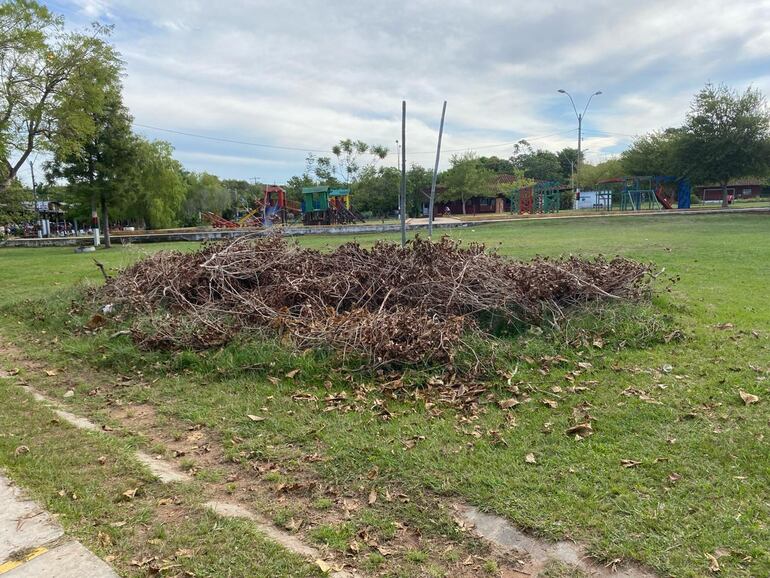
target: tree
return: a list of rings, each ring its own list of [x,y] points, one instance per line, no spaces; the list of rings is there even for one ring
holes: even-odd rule
[[[393,167],[368,167],[362,171],[357,181],[354,185],[351,200],[354,208],[360,212],[370,212],[375,215],[384,217],[397,210],[399,203],[400,178],[400,171]]]
[[[679,150],[680,161],[694,179],[703,183],[715,182],[721,185],[723,192],[722,207],[728,207],[727,185],[731,179],[749,176],[763,176],[770,172],[770,118],[764,97],[760,91],[750,88],[741,94],[722,85],[707,84],[695,97],[683,128]]]
[[[561,167],[562,180],[571,182],[573,174],[577,171],[578,167],[577,158],[578,160],[578,151],[576,148],[566,147],[557,153],[557,158]],[[581,152],[580,166],[584,165],[585,159],[583,153]]]
[[[526,140],[522,140],[514,146],[514,152],[510,160],[515,168],[523,171],[524,175],[529,178],[541,181],[560,181],[562,178],[562,168],[557,155],[551,152],[540,149],[534,150]]]
[[[480,157],[479,162],[481,166],[497,174],[514,174],[515,169],[513,163],[507,159],[502,159],[496,156],[490,157]]]
[[[462,202],[463,214],[466,214],[466,199],[475,196],[488,196],[495,193],[493,183],[494,173],[482,166],[473,151],[459,155],[453,155],[450,160],[451,168],[442,173],[441,180],[444,190],[440,196],[441,200],[450,200],[459,198]]]
[[[304,175],[314,175],[322,185],[335,186],[343,185],[350,187],[351,184],[355,183],[364,171],[375,166],[378,160],[384,159],[388,154],[388,148],[378,145],[370,145],[360,140],[344,139],[332,148],[332,154],[334,158],[327,156],[317,157],[310,153],[306,159],[306,170]]]
[[[177,217],[187,189],[181,164],[173,158],[173,147],[166,141],[150,141],[134,135],[132,156],[133,164],[129,169],[130,173],[128,188],[122,202],[123,215],[135,221],[138,225],[149,229],[158,228],[168,228],[177,224]]]
[[[421,212],[422,203],[428,201],[430,197],[429,193],[432,181],[432,171],[413,163],[407,173],[407,214],[411,213],[414,216],[420,216]]]
[[[255,201],[263,196],[264,185],[249,182],[245,180],[235,179],[223,179],[222,184],[229,192],[232,198],[230,209],[224,212],[223,216],[228,219],[236,217],[239,211],[243,210],[246,211],[255,206]]]
[[[683,169],[680,165],[680,154],[679,147],[681,143],[682,129],[670,128],[663,131],[653,132],[636,139],[632,145],[621,154],[621,162],[623,170],[626,174],[638,176],[645,175],[679,175]]]
[[[187,184],[187,193],[182,205],[182,216],[185,224],[199,224],[201,212],[223,213],[231,204],[231,195],[216,175],[205,173],[189,173],[186,178]]]
[[[624,165],[620,159],[611,159],[595,165],[581,163],[581,185],[586,189],[590,190],[595,187],[602,181],[623,176],[625,174],[638,174],[624,170]],[[641,174],[669,174],[667,173],[638,173]]]
[[[57,141],[53,160],[46,164],[49,180],[65,178],[71,191],[90,201],[92,213],[99,204],[101,214],[101,224],[106,248],[111,246],[109,231],[109,203],[118,199],[128,191],[133,169],[136,164],[134,135],[131,130],[132,119],[122,102],[119,85],[115,83],[103,90],[103,106],[97,111],[91,111],[89,121],[93,128],[86,136],[81,133],[76,141]]]
[[[0,123],[0,199],[34,150],[77,150],[82,140],[97,130],[94,119],[104,105],[105,87],[116,83],[120,69],[120,62],[115,50],[104,41],[111,29],[96,25],[88,34],[66,31],[62,17],[53,15],[48,9],[32,0],[11,0],[0,5]]]

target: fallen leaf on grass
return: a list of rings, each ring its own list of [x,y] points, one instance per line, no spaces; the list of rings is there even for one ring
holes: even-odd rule
[[[22,446],[17,447],[14,452],[14,456],[18,457],[22,455],[28,454],[30,453],[30,449],[29,447],[25,445],[20,445]]]
[[[319,567],[324,574],[328,574],[332,569],[331,565],[330,565],[323,560],[321,559],[317,559],[316,561],[315,559],[315,564]]]
[[[531,464],[536,464],[537,462],[534,454],[532,453],[527,453],[525,457],[525,462]]]
[[[709,570],[716,573],[720,571],[719,563],[716,557],[708,553],[704,553],[705,557],[709,560]]]
[[[64,398],[70,398],[74,396],[75,394],[74,390],[70,389],[68,389],[63,395]]]
[[[727,323],[723,323],[715,325],[714,327],[719,330],[724,330],[733,329],[735,324],[728,322]]]
[[[105,465],[107,461],[107,457],[105,456],[99,456],[97,459],[98,463],[101,465]]]
[[[369,505],[373,505],[377,500],[377,493],[375,489],[372,489],[369,494],[368,499],[368,503]]]
[[[260,416],[249,414],[246,416],[252,421],[256,422],[260,422],[265,421],[266,418]]]
[[[498,402],[499,406],[503,409],[508,409],[516,406],[520,404],[520,402],[515,398],[512,398],[508,399],[502,400]]]
[[[112,540],[109,534],[99,531],[97,535],[97,538],[101,546],[105,547],[113,545],[112,544]]]
[[[621,465],[625,468],[632,468],[637,467],[637,466],[642,464],[642,462],[629,459],[622,459],[621,461]]]
[[[293,369],[285,374],[285,377],[289,379],[293,379],[300,371],[300,369]]]
[[[757,404],[760,400],[758,396],[748,393],[742,390],[739,390],[739,394],[745,405]]]
[[[558,402],[548,399],[543,399],[542,402],[545,405],[553,409],[557,408],[558,406]]]
[[[57,374],[58,373],[54,370],[45,370],[45,374],[50,377],[56,376]]]
[[[139,487],[132,489],[123,492],[122,495],[123,496],[129,500],[131,500],[136,497],[137,491],[138,493]]]
[[[567,429],[565,432],[567,435],[571,435],[580,436],[582,439],[589,436],[593,434],[592,426],[589,422],[578,424]]]

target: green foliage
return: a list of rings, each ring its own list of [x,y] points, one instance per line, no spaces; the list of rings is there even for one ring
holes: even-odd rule
[[[398,208],[398,202],[400,186],[400,171],[392,167],[370,167],[363,171],[357,182],[353,185],[351,200],[354,208],[361,212],[370,212],[374,215],[383,217],[388,215]]]
[[[29,188],[23,186],[17,179],[13,179],[2,194],[2,202],[0,202],[0,224],[26,221],[34,216],[34,207],[33,203],[34,199],[33,191]]]
[[[110,92],[104,88],[117,84],[121,65],[118,55],[106,41],[110,29],[96,25],[87,32],[68,32],[62,18],[53,14],[39,3],[29,0],[13,0],[0,5],[0,76],[4,80],[0,85],[0,162],[2,168],[0,183],[0,198],[33,150],[56,150],[65,155],[76,153],[82,142],[99,130],[95,120],[101,111]]]
[[[149,141],[135,136],[133,140],[133,154],[135,162],[130,171],[131,179],[130,184],[131,188],[123,203],[123,215],[148,229],[173,227],[178,221],[178,213],[184,199],[187,188],[181,164],[173,158],[173,147],[165,141]]]
[[[356,182],[365,171],[375,166],[378,161],[387,157],[389,149],[380,145],[370,145],[360,140],[343,139],[337,145],[332,146],[332,154],[334,158],[326,156],[316,157],[310,153],[306,159],[306,170],[304,176],[314,175],[321,184],[330,186],[349,185]]]
[[[622,160],[618,159],[611,159],[595,165],[585,164],[581,164],[580,175],[580,182],[582,189],[587,190],[596,187],[599,182],[605,180],[619,177],[625,174],[637,174],[631,173],[625,168]],[[667,173],[643,173],[646,174],[669,174]]]
[[[624,173],[630,175],[678,175],[680,171],[679,147],[681,143],[682,129],[670,128],[663,131],[649,133],[635,140],[631,147],[621,154],[621,164]],[[580,179],[585,180],[582,174]]]
[[[563,180],[568,181],[571,179],[573,172],[577,172],[578,168],[577,164],[578,154],[578,150],[575,148],[566,147],[557,153],[557,157],[561,167],[562,175]],[[585,162],[584,156],[581,151],[581,164],[582,166]]]
[[[230,207],[232,200],[231,195],[217,176],[207,173],[190,173],[186,175],[187,193],[182,205],[182,219],[186,225],[200,224],[200,214],[207,211],[220,214]]]
[[[688,176],[701,183],[717,183],[725,185],[732,179],[749,176],[763,176],[770,172],[770,114],[767,109],[765,98],[759,90],[751,88],[740,94],[724,85],[707,84],[695,97],[682,132],[679,151],[680,161]],[[723,205],[727,205],[726,191]]]
[[[495,155],[491,157],[480,157],[479,162],[481,166],[497,174],[513,174],[515,169],[513,163],[507,159],[501,159]]]
[[[461,155],[453,155],[450,160],[451,168],[441,174],[441,182],[443,186],[442,194],[438,195],[440,200],[453,200],[460,199],[463,203],[463,215],[466,210],[466,199],[475,196],[489,196],[495,193],[494,174],[482,165],[474,152],[468,152]]]
[[[511,161],[514,167],[522,171],[526,177],[540,181],[561,181],[563,176],[562,173],[562,166],[558,156],[552,152],[539,149],[535,151],[526,140],[522,140],[515,145],[513,155]]]

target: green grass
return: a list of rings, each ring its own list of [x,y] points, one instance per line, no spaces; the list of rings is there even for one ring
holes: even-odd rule
[[[321,576],[316,568],[268,540],[246,522],[218,518],[200,507],[200,493],[194,484],[165,485],[155,480],[136,463],[126,440],[74,429],[21,390],[11,385],[12,380],[3,380],[0,386],[0,467],[45,507],[56,515],[68,534],[80,540],[98,555],[108,558],[122,577],[150,576],[149,566],[139,567],[132,560],[151,560],[150,565],[163,566],[177,563],[176,570],[198,576],[257,576],[268,578],[279,576]],[[139,488],[134,498],[128,500],[122,492]],[[29,453],[16,455],[16,448],[23,445],[29,448]],[[165,502],[176,506],[161,506]]]
[[[684,340],[623,349],[558,346],[546,336],[524,336],[512,344],[534,357],[561,352],[571,361],[542,374],[539,363],[511,359],[521,389],[530,388],[532,401],[504,411],[491,400],[470,423],[450,408],[432,416],[421,401],[383,398],[393,417],[383,422],[372,409],[375,392],[355,412],[325,411],[324,403],[294,402],[290,396],[298,390],[325,397],[324,381],[332,380],[334,391],[351,387],[322,354],[296,355],[275,343],[239,343],[218,352],[168,354],[138,353],[127,338],[74,335],[66,314],[69,301],[56,292],[84,278],[98,282],[99,274],[89,257],[57,249],[0,249],[4,273],[2,331],[30,347],[30,354],[77,369],[87,362],[110,372],[142,371],[155,381],[152,387],[127,386],[116,392],[123,400],[153,403],[168,415],[244,438],[263,459],[296,461],[298,453],[321,452],[326,460],[310,466],[328,483],[350,488],[370,486],[368,473],[378,471],[377,485],[412,497],[411,503],[399,505],[396,515],[432,535],[453,536],[451,517],[426,510],[416,498],[424,493],[466,500],[544,536],[579,539],[600,559],[630,558],[648,565],[665,575],[700,576],[709,574],[705,552],[730,551],[719,559],[722,576],[770,576],[770,504],[766,498],[770,474],[767,429],[770,375],[770,337],[768,217],[763,215],[717,215],[514,222],[452,230],[452,236],[468,241],[483,241],[507,255],[524,259],[537,254],[622,255],[651,262],[681,280],[654,300],[655,311],[669,315],[686,336]],[[563,433],[581,410],[593,417],[593,436],[578,442]],[[138,255],[133,247],[99,252],[96,257],[110,266],[125,264]],[[581,359],[593,365],[574,379],[588,389],[572,395],[566,375]],[[307,237],[300,242],[321,249],[350,239],[339,237]],[[78,394],[72,399],[85,411],[100,411],[101,399]],[[342,548],[339,530],[331,527],[318,540]],[[554,387],[561,388],[556,409],[540,403]],[[738,389],[760,396],[760,404],[743,405]],[[253,424],[243,416],[256,411],[269,419]],[[22,303],[23,298],[54,296],[44,303]],[[492,383],[496,398],[506,395],[504,383]],[[302,370],[294,381],[282,376],[294,366]],[[637,467],[622,467],[621,459],[641,462]],[[535,453],[537,464],[525,463],[527,453]],[[411,449],[404,441],[424,435]],[[374,236],[360,236],[362,244],[374,243]],[[279,378],[278,386],[266,379],[267,374]],[[86,379],[77,392],[93,387]],[[381,562],[369,553],[373,567]],[[52,277],[62,285],[50,287]]]

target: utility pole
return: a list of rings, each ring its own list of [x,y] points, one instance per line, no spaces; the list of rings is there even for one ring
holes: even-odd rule
[[[402,101],[402,136],[401,143],[402,147],[401,152],[401,187],[399,203],[399,207],[401,231],[401,242],[402,248],[406,243],[406,218],[405,214],[406,208],[406,144],[406,100]]]
[[[443,105],[441,118],[438,139],[436,157],[432,179],[429,203],[428,228],[428,237],[432,239],[435,199],[435,194],[438,168],[440,159],[440,154],[443,131],[447,101],[443,101]]]
[[[580,188],[579,182],[580,172],[580,167],[582,152],[582,122],[584,117],[593,97],[602,94],[602,91],[597,91],[590,96],[586,104],[582,113],[578,113],[572,96],[564,89],[559,89],[557,92],[567,95],[571,102],[578,121],[578,151],[576,165],[577,163],[577,168],[576,172],[577,176],[577,191],[579,194]]]

